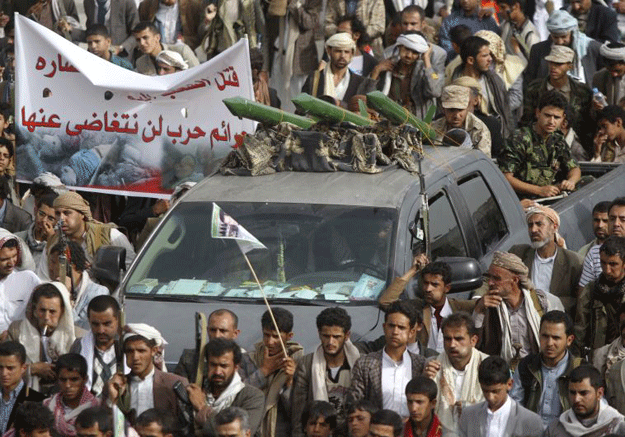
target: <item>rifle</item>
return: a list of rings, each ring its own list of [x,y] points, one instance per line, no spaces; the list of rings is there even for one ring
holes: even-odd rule
[[[62,230],[63,222],[62,219],[57,222],[57,229],[59,233],[59,242],[62,248],[61,252],[59,254],[59,267],[58,276],[61,283],[65,284],[68,275],[70,279],[70,291],[69,289],[71,300],[74,301],[75,299],[75,294],[73,277],[71,267],[71,256],[68,263],[68,254],[69,254],[67,238]]]

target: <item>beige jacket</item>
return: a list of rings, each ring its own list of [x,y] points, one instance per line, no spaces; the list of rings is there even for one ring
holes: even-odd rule
[[[463,129],[468,132],[474,146],[472,147],[480,150],[490,157],[491,155],[491,136],[487,126],[472,113],[468,113],[465,122]],[[435,142],[439,144],[441,143],[446,132],[452,129],[447,126],[445,117],[442,117],[432,122],[431,126],[436,132]]]

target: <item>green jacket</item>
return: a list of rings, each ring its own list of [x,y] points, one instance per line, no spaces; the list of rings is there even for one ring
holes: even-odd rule
[[[523,406],[533,412],[538,412],[542,393],[542,362],[540,354],[532,354],[522,359],[519,364],[517,371],[519,375],[524,392]],[[560,403],[562,407],[562,411],[569,409],[570,405],[568,393],[568,377],[572,370],[582,364],[582,359],[569,353],[569,360],[568,365],[563,375],[558,378],[558,384]]]
[[[579,166],[577,162],[571,155],[569,148],[560,132],[555,132],[543,140],[531,127],[522,127],[514,131],[511,139],[506,142],[499,158],[499,167],[503,173],[513,173],[514,177],[524,182],[540,186],[551,185],[566,179],[569,171]]]
[[[580,138],[588,139],[589,130],[586,126],[590,116],[592,96],[592,92],[589,86],[574,79],[569,77],[570,95],[569,103],[571,120],[569,120],[569,125],[573,128]],[[520,124],[522,126],[531,126],[535,118],[535,110],[538,104],[539,98],[547,92],[548,77],[544,78],[536,79],[528,84],[524,91],[523,114]],[[586,143],[582,140],[582,144]]]

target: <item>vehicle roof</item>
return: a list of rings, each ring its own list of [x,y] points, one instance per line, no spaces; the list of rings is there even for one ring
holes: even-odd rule
[[[218,174],[206,178],[199,183],[183,197],[182,202],[204,202],[209,201],[232,202],[259,202],[294,203],[294,193],[297,193],[297,203],[346,205],[397,208],[401,204],[408,189],[419,189],[419,177],[399,168],[392,168],[377,174],[367,174],[338,171],[334,172],[301,172],[289,171],[261,176],[225,176]],[[437,170],[448,172],[450,168],[457,168],[464,163],[478,159],[474,150],[443,147],[424,147],[425,157],[422,166],[426,178],[433,177]]]

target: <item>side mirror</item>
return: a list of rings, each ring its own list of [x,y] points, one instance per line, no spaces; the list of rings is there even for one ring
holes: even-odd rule
[[[125,262],[126,254],[126,249],[118,246],[101,246],[96,252],[91,270],[93,276],[95,280],[104,285],[112,292],[116,289],[120,282],[121,272],[126,270]]]
[[[477,289],[482,285],[483,281],[481,268],[479,262],[473,258],[465,257],[438,257],[435,261],[445,262],[451,267],[452,275],[451,284],[451,289],[450,293],[455,293],[469,291]]]

